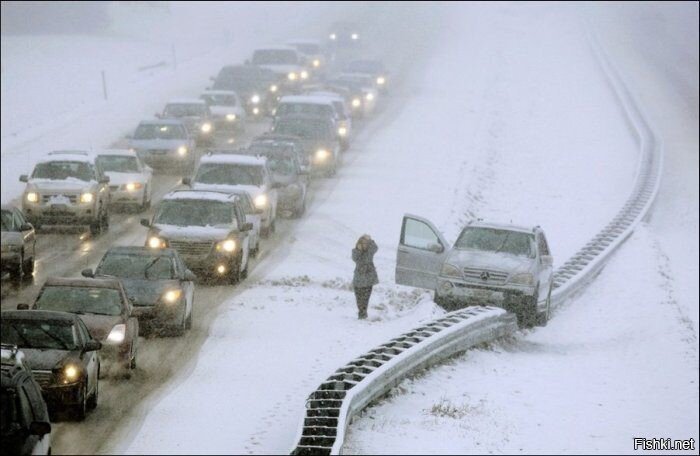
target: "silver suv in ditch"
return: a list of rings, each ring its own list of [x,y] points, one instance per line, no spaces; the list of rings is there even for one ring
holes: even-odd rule
[[[520,325],[526,327],[536,325],[544,326],[549,318],[551,293],[553,277],[552,259],[544,232],[540,227],[522,227],[514,225],[474,222],[464,227],[454,244],[450,245],[430,221],[418,216],[406,214],[403,219],[396,263],[396,283],[434,290],[436,303],[447,310],[452,310],[472,304],[483,305],[496,305],[516,314]]]
[[[31,175],[20,175],[20,181],[27,184],[22,197],[22,209],[28,221],[37,229],[44,225],[89,225],[91,234],[95,235],[109,228],[109,210],[110,194],[108,185],[109,179],[96,164],[95,156],[84,151],[54,151],[38,161]]]

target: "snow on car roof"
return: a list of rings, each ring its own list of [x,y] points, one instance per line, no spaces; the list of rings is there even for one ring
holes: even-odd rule
[[[236,95],[236,92],[232,90],[206,90],[202,92],[202,95]]]
[[[248,155],[221,153],[215,153],[213,154],[204,156],[200,159],[200,163],[215,163],[240,164],[254,166],[266,166],[266,157],[261,157]]]
[[[202,100],[198,98],[178,98],[180,99],[175,99],[169,100],[167,104],[204,104],[206,103]]]
[[[37,163],[46,163],[56,161],[69,161],[89,163],[93,163],[95,158],[93,154],[87,152],[81,151],[74,151],[66,150],[64,151],[54,151],[49,153],[37,160]]]
[[[220,192],[205,190],[177,190],[166,194],[163,198],[163,200],[177,200],[181,199],[198,200],[205,200],[225,202],[230,202],[237,197],[229,193]]]
[[[490,222],[478,221],[467,224],[468,227],[473,227],[488,228],[504,230],[512,231],[516,231],[529,233],[533,233],[534,227],[529,227],[507,223]]]
[[[119,279],[105,278],[75,278],[49,277],[43,286],[61,286],[78,287],[99,288],[120,289],[120,283]]]
[[[135,151],[127,149],[104,149],[97,152],[97,156],[125,156],[136,157],[137,155]]]
[[[154,119],[142,120],[138,125],[184,125],[183,121],[179,119],[166,118],[164,119]]]
[[[320,97],[324,99],[330,99],[338,101],[344,101],[345,99],[343,96],[335,92],[329,91],[313,91],[315,92],[310,92],[306,94],[307,96]]]
[[[280,103],[294,103],[317,104],[321,104],[328,105],[332,103],[328,98],[324,96],[308,95],[288,95],[284,96],[280,99]]]

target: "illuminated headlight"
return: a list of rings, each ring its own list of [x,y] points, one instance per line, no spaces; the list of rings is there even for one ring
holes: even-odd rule
[[[290,81],[294,81],[297,80],[297,74],[293,72],[289,72],[287,76]]]
[[[226,271],[226,267],[223,265],[218,265],[216,269],[216,271],[220,274],[224,274]]]
[[[514,284],[529,285],[533,285],[534,283],[534,277],[532,274],[528,273],[522,273],[518,274],[514,274],[511,278],[509,282]]]
[[[442,276],[449,277],[462,277],[462,273],[459,268],[451,264],[445,263],[444,263],[441,269],[440,275]]]
[[[358,98],[354,98],[352,101],[352,105],[354,108],[358,108],[361,104],[361,100]]]
[[[167,303],[173,304],[179,300],[182,294],[182,290],[178,289],[173,289],[175,290],[170,290],[164,293],[162,297],[163,301]]]
[[[63,383],[72,383],[78,380],[80,376],[80,371],[77,366],[72,364],[67,364],[62,370]]]
[[[258,107],[254,107],[253,109],[253,113],[254,115],[258,115],[260,112],[259,108]]]
[[[188,150],[186,146],[183,145],[178,147],[177,151],[180,156],[183,156],[187,154]]]
[[[308,79],[309,75],[307,71],[304,70],[300,72],[300,75],[301,79]]]
[[[27,201],[33,203],[35,203],[39,201],[38,193],[34,192],[28,192],[26,196]]]
[[[357,33],[353,33],[351,36],[352,41],[353,40],[357,40],[359,39],[359,35]]]
[[[81,194],[80,201],[82,203],[89,203],[93,202],[94,198],[94,195],[91,193],[87,192]]]
[[[139,182],[134,182],[130,183],[127,183],[125,187],[127,191],[133,192],[134,191],[141,189],[143,186],[143,184]]]
[[[386,81],[385,78],[386,77],[380,76],[378,78],[377,76],[376,83],[379,85],[384,85]]]
[[[201,129],[202,132],[204,133],[208,133],[212,130],[212,126],[211,123],[207,123],[209,122],[202,124]]]
[[[256,104],[258,104],[260,101],[260,96],[258,94],[254,94],[251,98],[251,103]]]
[[[325,149],[320,149],[316,151],[315,156],[316,160],[319,161],[323,161],[327,160],[330,155],[329,151]]]
[[[368,101],[372,101],[374,99],[374,95],[371,93],[367,93],[365,97],[366,100]]]
[[[217,244],[217,250],[222,250],[229,253],[233,252],[236,248],[236,244],[235,240],[231,239],[227,239],[227,240],[222,241]]]
[[[329,36],[330,41],[331,40],[335,40],[337,39],[337,35],[335,33],[331,33]]]
[[[321,63],[319,59],[314,59],[312,63],[313,67],[317,68],[319,67]]]
[[[148,245],[149,247],[155,249],[163,248],[167,247],[165,241],[161,238],[157,236],[151,236],[148,241]]]
[[[345,127],[339,127],[338,130],[338,134],[343,137],[347,135],[347,128]]]
[[[112,344],[119,344],[123,342],[125,338],[125,333],[126,331],[125,324],[116,324],[112,329],[107,337],[106,342]]]
[[[231,122],[236,120],[236,115],[231,113],[227,114],[226,115],[226,120]]]
[[[263,194],[256,196],[254,200],[254,204],[258,209],[262,209],[266,207],[268,203],[268,199],[267,195]]]
[[[276,85],[271,85],[269,89],[269,90],[271,90],[269,91],[274,93],[278,91],[278,86]]]

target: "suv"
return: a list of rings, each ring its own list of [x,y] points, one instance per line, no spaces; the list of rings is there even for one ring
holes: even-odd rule
[[[246,111],[241,102],[238,95],[235,91],[225,90],[206,90],[199,97],[208,105],[212,115],[216,130],[223,131],[233,131],[241,133],[245,130]]]
[[[172,119],[141,121],[132,136],[127,137],[130,141],[130,148],[151,168],[176,168],[183,172],[188,172],[193,169],[195,161],[195,140],[181,120]]]
[[[37,229],[44,224],[69,225],[89,225],[91,234],[95,235],[107,230],[109,226],[109,210],[110,196],[108,184],[109,179],[96,164],[94,156],[83,151],[58,151],[50,153],[36,164],[31,176],[21,175],[19,181],[27,183],[22,199],[22,209],[28,220]]]
[[[250,65],[235,65],[223,67],[215,78],[210,78],[214,82],[211,90],[235,91],[241,99],[248,115],[253,118],[259,118],[271,112],[276,104],[277,96],[280,92],[280,82],[282,78],[270,70]]]
[[[449,311],[470,304],[493,304],[515,313],[521,326],[546,325],[549,318],[551,293],[553,277],[552,265],[553,261],[543,230],[539,227],[528,228],[511,225],[474,222],[464,228],[453,246],[449,245],[441,233],[427,219],[407,214],[403,219],[396,263],[396,283],[434,290],[436,303]]]
[[[2,248],[1,267],[3,272],[8,271],[12,279],[17,282],[24,280],[28,280],[33,277],[34,265],[36,254],[35,248],[36,240],[35,231],[32,225],[26,222],[24,216],[20,210],[12,206],[6,205],[2,205],[1,216],[1,228],[2,232],[1,239]]]
[[[299,136],[303,140],[305,153],[310,157],[311,172],[315,174],[323,174],[327,177],[335,175],[341,159],[340,152],[340,145],[334,121],[327,118],[305,115],[284,116],[275,120],[271,131],[276,134]]]
[[[2,445],[3,453],[18,455],[44,455],[51,454],[51,428],[47,406],[41,395],[41,389],[32,376],[31,371],[24,361],[24,354],[15,347],[3,344],[1,351],[1,383],[0,396],[2,420]]]
[[[308,80],[309,73],[305,66],[304,58],[294,47],[288,46],[272,46],[254,50],[251,60],[248,63],[262,68],[269,69],[284,79],[286,86],[291,89],[298,88],[302,82]]]
[[[244,151],[240,155],[233,151],[210,151],[208,155],[203,156],[193,178],[183,178],[182,183],[190,186],[196,190],[204,190],[219,191],[228,193],[243,190],[249,193],[256,208],[263,211],[261,215],[261,235],[266,236],[275,231],[278,196],[277,190],[281,185],[275,183],[268,168],[266,158],[246,156]]]
[[[197,144],[212,144],[214,128],[213,121],[213,117],[210,109],[206,102],[201,99],[194,98],[190,99],[179,99],[169,101],[164,108],[162,113],[156,113],[156,117],[164,119],[179,119],[184,123],[190,133],[195,136]]]
[[[178,190],[166,194],[157,206],[152,221],[143,218],[140,223],[150,229],[145,244],[152,249],[169,248],[176,250],[187,267],[192,270],[201,271],[205,274],[228,278],[234,284],[247,276],[251,246],[249,232],[252,228],[252,224],[246,221],[246,215],[237,195],[211,191]]]

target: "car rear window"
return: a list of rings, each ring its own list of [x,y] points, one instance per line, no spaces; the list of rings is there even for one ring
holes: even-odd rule
[[[36,302],[36,308],[40,310],[50,310],[67,312],[79,314],[85,314],[108,315],[113,316],[120,315],[122,311],[122,300],[119,290],[107,288],[100,288],[65,286],[47,286],[42,289],[41,293]]]

